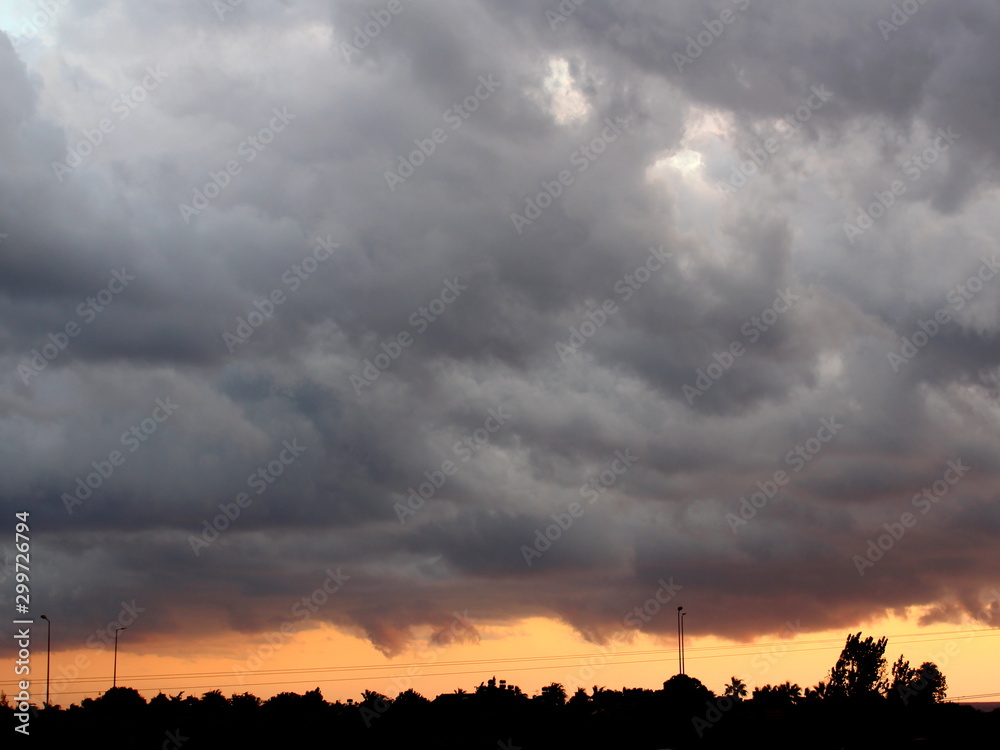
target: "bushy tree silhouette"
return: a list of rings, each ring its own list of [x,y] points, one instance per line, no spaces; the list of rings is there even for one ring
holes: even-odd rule
[[[114,687],[107,690],[96,702],[104,710],[133,711],[146,707],[146,700],[136,689],[125,687]]]
[[[860,632],[848,635],[843,649],[830,675],[827,685],[828,696],[836,698],[867,699],[881,696],[886,692],[888,685],[885,673],[886,663],[884,656],[887,640],[884,636],[876,641],[870,636],[862,640]]]
[[[701,681],[686,674],[679,674],[672,677],[663,684],[663,691],[667,700],[681,702],[688,702],[700,705],[702,703],[715,697],[713,692],[706,687]]]
[[[234,694],[230,700],[231,705],[235,710],[243,712],[248,712],[258,709],[262,704],[262,700],[258,697],[248,692],[240,694]]]
[[[892,702],[907,705],[925,706],[930,704],[943,702],[947,688],[946,679],[935,664],[931,662],[924,662],[919,669],[911,668],[909,662],[901,655],[892,667],[892,678],[888,688],[886,697]]]
[[[592,750],[623,746],[642,748],[729,748],[748,742],[775,748],[810,747],[819,750],[928,747],[988,747],[1000,733],[1000,710],[991,714],[943,702],[947,683],[937,666],[927,661],[915,670],[902,656],[892,667],[891,682],[884,678],[884,639],[862,639],[860,633],[850,635],[829,679],[804,692],[792,682],[754,687],[751,700],[740,700],[748,686],[734,676],[719,697],[693,676],[677,675],[664,682],[662,690],[623,687],[620,691],[595,685],[590,696],[582,687],[566,702],[564,684],[552,682],[530,698],[515,685],[493,678],[468,693],[460,689],[429,701],[411,688],[392,698],[367,689],[359,702],[328,703],[317,688],[302,694],[283,692],[265,701],[247,692],[226,699],[218,689],[205,692],[201,697],[159,694],[147,703],[135,689],[117,688],[64,710],[51,707],[32,711],[33,747],[69,747],[82,737],[99,735],[108,746],[184,750],[225,747],[269,750],[295,743],[377,750],[413,745],[441,750],[493,750],[497,748],[532,747]],[[0,724],[15,725],[14,706],[0,704]]]
[[[767,685],[753,689],[752,699],[756,703],[776,708],[784,708],[792,706],[799,702],[802,697],[802,691],[799,685],[787,682],[777,685]]]
[[[566,702],[566,694],[565,689],[562,684],[553,682],[549,685],[542,688],[540,698],[541,702],[553,706],[563,706]]]

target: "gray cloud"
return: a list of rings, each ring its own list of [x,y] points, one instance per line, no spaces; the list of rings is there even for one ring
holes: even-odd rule
[[[146,609],[132,641],[153,648],[160,633],[264,630],[338,564],[352,579],[317,617],[363,632],[386,653],[398,652],[420,624],[442,629],[455,609],[488,623],[529,616],[557,616],[596,641],[627,629],[623,618],[672,575],[703,631],[737,638],[776,632],[791,618],[819,630],[910,605],[936,606],[932,619],[978,609],[978,593],[995,584],[998,278],[967,284],[998,252],[993,198],[997,173],[996,8],[977,0],[925,6],[883,39],[892,4],[850,3],[586,3],[552,29],[545,5],[523,2],[408,3],[384,25],[372,20],[385,4],[247,2],[220,19],[208,3],[179,10],[171,3],[67,5],[35,38],[0,37],[0,366],[0,508],[31,513],[37,598],[81,644],[131,599]],[[853,559],[908,510],[917,521],[861,576]],[[958,458],[972,469],[924,514],[913,499]],[[735,532],[726,517],[781,470],[790,480]],[[549,546],[528,566],[523,551],[556,523]],[[845,426],[811,452],[824,418]],[[164,422],[152,418],[159,398],[179,405]],[[622,473],[610,467],[624,450],[639,458]],[[284,442],[297,440],[306,450],[283,463]],[[832,94],[820,107],[804,104],[819,86]],[[670,633],[669,616],[644,623],[646,630]],[[745,185],[719,188],[742,168]],[[702,52],[679,66],[693,39]],[[340,245],[319,260],[318,241]],[[896,180],[906,189],[879,205]],[[135,277],[118,290],[114,272]]]

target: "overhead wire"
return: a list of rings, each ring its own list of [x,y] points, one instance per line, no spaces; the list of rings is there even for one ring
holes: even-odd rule
[[[134,683],[159,683],[141,689],[178,690],[182,691],[244,687],[277,687],[308,682],[321,684],[367,680],[380,680],[418,676],[422,678],[479,674],[489,671],[515,672],[566,668],[585,665],[550,664],[535,666],[514,666],[518,663],[604,658],[618,665],[674,661],[677,650],[668,648],[620,652],[613,647],[586,653],[399,663],[378,665],[372,664],[288,669],[254,670],[240,670],[239,674],[263,677],[271,676],[278,677],[299,675],[298,679],[257,682],[221,683],[215,678],[232,678],[236,671],[138,674],[120,676],[119,680]],[[776,647],[789,654],[826,650],[842,643],[839,639],[807,639],[688,647],[685,651],[693,654],[692,659],[739,658],[761,653],[774,654]],[[894,643],[927,643],[953,639],[946,636],[958,634],[981,637],[997,637],[1000,632],[994,629],[984,629],[944,631],[936,633],[907,633],[894,636]],[[481,668],[461,671],[436,671],[419,674],[371,674],[351,676],[322,676],[337,673],[394,671],[416,667],[436,670],[445,667],[461,667],[474,665],[502,666],[502,670]],[[104,681],[99,677],[61,678],[60,684],[84,685]],[[60,690],[59,695],[88,695],[92,690]],[[164,684],[181,680],[213,680],[206,684]],[[648,658],[620,661],[622,657],[654,657],[659,655],[664,658]],[[0,687],[17,683],[0,681]]]

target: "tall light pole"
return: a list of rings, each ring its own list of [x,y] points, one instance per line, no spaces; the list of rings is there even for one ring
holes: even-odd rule
[[[681,628],[680,632],[681,638],[681,673],[686,675],[685,666],[684,641],[685,633],[684,618],[687,613],[686,611],[681,613]]]
[[[47,622],[47,649],[46,672],[46,708],[50,703],[50,693],[49,689],[50,683],[50,666],[51,644],[51,621],[46,615],[42,614],[41,618]]]
[[[679,674],[684,674],[683,663],[683,655],[682,651],[683,647],[682,634],[682,621],[683,607],[678,605],[677,610],[677,628],[678,650],[678,662]]]
[[[117,663],[118,637],[118,633],[122,630],[127,629],[127,627],[120,627],[115,629],[115,637],[114,660],[113,687],[116,687]]]

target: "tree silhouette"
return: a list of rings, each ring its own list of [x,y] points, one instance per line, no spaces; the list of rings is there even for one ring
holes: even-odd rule
[[[242,711],[250,712],[258,708],[262,705],[262,699],[248,692],[240,694],[234,694],[230,701],[233,708]]]
[[[220,689],[205,692],[202,696],[201,703],[203,707],[210,707],[216,710],[223,710],[229,707],[229,702],[222,693]]]
[[[541,702],[548,705],[561,706],[566,703],[566,693],[562,684],[554,682],[547,686],[544,686],[541,690]]]
[[[146,706],[146,701],[138,691],[132,688],[124,687],[114,687],[107,690],[96,702],[104,709],[119,710],[137,710]]]
[[[884,637],[876,641],[871,637],[862,640],[859,632],[848,636],[843,649],[830,675],[827,690],[830,697],[840,698],[861,699],[884,695],[888,688],[888,683],[885,676],[886,662],[884,654],[888,639]]]
[[[666,698],[671,701],[688,702],[700,705],[706,701],[715,698],[714,694],[698,679],[685,674],[679,674],[673,676],[663,684],[663,691]]]
[[[744,699],[748,694],[748,690],[745,682],[735,676],[732,676],[730,681],[724,688],[724,696],[732,697],[738,700]]]
[[[389,704],[392,702],[388,697],[375,691],[368,690],[364,690],[362,694],[362,699],[361,703],[366,704],[376,705],[384,703]]]
[[[773,707],[788,707],[798,703],[802,696],[802,691],[799,685],[787,682],[777,685],[766,685],[753,690],[753,700],[757,703]]]
[[[892,681],[888,689],[887,697],[894,702],[910,705],[926,706],[930,704],[943,702],[947,688],[946,679],[935,664],[931,662],[924,662],[919,669],[912,669],[902,654],[892,668]]]
[[[630,747],[730,748],[747,743],[778,748],[807,746],[825,750],[840,748],[993,747],[1000,732],[1000,711],[986,712],[967,705],[941,704],[947,683],[937,666],[927,661],[915,670],[902,656],[893,666],[889,700],[857,701],[835,700],[825,681],[806,691],[805,701],[798,685],[788,682],[754,688],[752,701],[738,700],[746,685],[734,676],[720,698],[687,674],[668,679],[662,691],[624,687],[619,691],[596,686],[591,697],[581,687],[565,704],[558,701],[563,687],[553,682],[531,699],[515,686],[493,679],[474,692],[460,689],[429,701],[410,688],[393,699],[366,689],[360,702],[326,702],[318,688],[304,694],[280,693],[264,701],[249,693],[233,695],[228,701],[215,689],[197,696],[159,694],[148,702],[132,688],[117,688],[64,710],[51,708],[32,712],[31,737],[38,747],[70,747],[82,737],[99,735],[109,747],[143,747],[185,750],[206,747],[270,748],[287,746],[291,730],[297,743],[376,750],[405,747],[419,737],[418,746],[446,750],[480,750],[522,747],[571,747],[577,750],[599,750],[620,746],[626,736]],[[868,695],[879,679],[880,642],[860,639],[860,635],[849,638],[837,672],[838,684],[853,685],[857,695]],[[0,699],[0,724],[13,725],[16,708]]]
[[[947,692],[947,681],[934,662],[924,662],[919,669],[919,673],[921,677],[926,683],[926,688],[916,688],[919,689],[924,689],[933,697],[933,702],[938,703],[944,702]]]
[[[429,700],[418,692],[411,688],[400,692],[391,704],[397,709],[421,709],[430,704]]]
[[[827,682],[821,680],[812,688],[806,688],[804,692],[804,698],[809,701],[820,701],[828,697],[829,697],[829,686]]]
[[[886,697],[893,702],[902,702],[902,698],[903,692],[909,689],[910,685],[914,678],[915,671],[910,665],[909,661],[905,659],[901,654],[892,667],[891,674],[891,679],[888,688]]]
[[[586,708],[590,702],[590,698],[587,694],[585,688],[579,687],[572,697],[569,699],[568,704],[571,708],[582,710]]]

